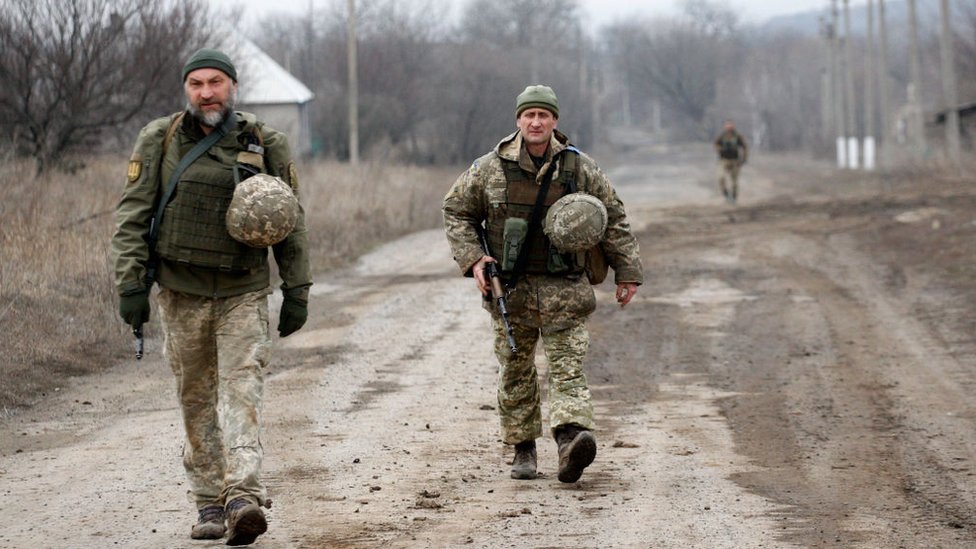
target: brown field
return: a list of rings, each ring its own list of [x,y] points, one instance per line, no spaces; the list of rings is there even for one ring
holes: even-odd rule
[[[115,155],[91,159],[86,168],[75,174],[53,173],[34,176],[33,164],[14,161],[0,163],[0,328],[0,358],[4,373],[0,381],[0,416],[11,414],[71,382],[69,378],[103,369],[132,356],[131,334],[118,317],[109,246],[114,227],[114,210],[124,178],[125,159]],[[314,272],[345,265],[380,242],[402,234],[440,225],[440,201],[459,170],[388,166],[368,164],[356,168],[333,162],[318,162],[299,167],[301,191],[307,217]],[[155,313],[147,329],[149,334],[156,328]]]

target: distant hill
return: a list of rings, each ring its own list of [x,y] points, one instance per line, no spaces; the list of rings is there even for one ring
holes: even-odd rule
[[[821,18],[830,21],[829,6],[823,9],[800,12],[793,14],[774,17],[759,25],[758,30],[765,33],[787,33],[807,35],[815,35],[820,32]],[[905,0],[885,2],[887,23],[890,28],[902,27],[907,24],[908,12],[908,6]],[[929,27],[937,25],[939,20],[939,0],[918,0],[918,16],[923,27]],[[850,7],[851,29],[854,35],[866,35],[867,19],[866,1],[860,0],[857,4]],[[839,24],[843,25],[843,13],[842,2],[838,2],[838,7],[840,11],[840,19]],[[877,1],[873,3],[877,10]],[[877,26],[877,11],[875,22]]]

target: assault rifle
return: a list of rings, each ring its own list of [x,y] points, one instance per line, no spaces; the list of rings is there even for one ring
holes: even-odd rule
[[[513,353],[517,353],[517,346],[514,338],[513,329],[510,323],[506,300],[506,294],[503,288],[497,265],[495,262],[489,262],[485,264],[485,274],[490,283],[492,297],[495,301],[502,318],[510,348]],[[482,249],[486,256],[493,257],[489,245],[485,230],[479,223],[476,227]],[[486,296],[486,300],[491,299]]]

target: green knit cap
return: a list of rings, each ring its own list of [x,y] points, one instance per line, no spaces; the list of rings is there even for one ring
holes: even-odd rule
[[[518,95],[516,105],[516,117],[519,117],[524,110],[531,108],[543,108],[549,110],[557,119],[559,115],[558,108],[558,100],[554,91],[550,87],[543,85],[529,85],[522,93]]]
[[[229,57],[224,53],[216,49],[204,48],[198,50],[191,56],[182,69],[182,79],[185,83],[188,74],[193,71],[202,68],[212,68],[217,69],[225,73],[235,82],[237,82],[237,73],[235,68]]]

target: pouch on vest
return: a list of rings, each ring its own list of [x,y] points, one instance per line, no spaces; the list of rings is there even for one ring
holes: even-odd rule
[[[503,251],[501,261],[501,270],[508,272],[514,270],[519,253],[524,245],[528,230],[528,221],[520,218],[509,218],[505,220],[503,236]]]
[[[552,274],[560,274],[565,273],[571,270],[575,267],[575,261],[566,255],[561,253],[549,242],[548,248],[547,271]]]

